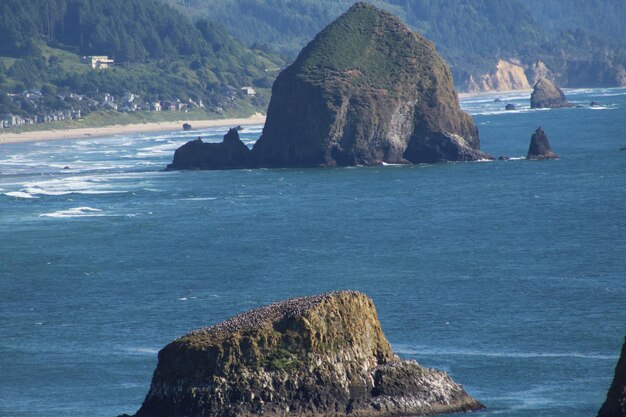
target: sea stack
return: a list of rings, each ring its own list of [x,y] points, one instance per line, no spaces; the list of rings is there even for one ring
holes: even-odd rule
[[[553,151],[549,141],[545,133],[541,127],[539,127],[532,136],[527,156],[527,159],[535,160],[552,159],[559,159],[558,155]]]
[[[396,17],[369,4],[359,2],[328,26],[305,47],[293,64],[280,73],[274,84],[265,127],[254,150],[259,166],[328,166],[379,165],[383,163],[430,163],[450,161],[470,161],[489,157],[480,151],[478,132],[470,117],[461,110],[448,67],[431,42],[408,28]]]
[[[530,100],[531,108],[551,108],[572,107],[572,104],[567,101],[563,91],[546,78],[539,79],[534,87]]]
[[[251,151],[240,139],[237,128],[231,128],[224,137],[223,142],[219,143],[206,143],[199,137],[195,140],[189,142],[179,148],[175,152],[173,162],[167,166],[166,170],[194,170],[217,169],[234,169],[247,168],[253,165]]]
[[[283,301],[243,313],[219,324],[194,331],[174,341],[161,350],[148,394],[136,417],[171,417],[292,416],[326,416],[349,415],[364,417],[409,415],[426,415],[477,410],[484,407],[471,397],[444,372],[422,367],[414,361],[401,360],[394,353],[383,333],[372,300],[361,292],[341,291]]]
[[[470,116],[461,111],[449,68],[435,50],[433,43],[411,30],[396,17],[369,4],[358,2],[323,30],[301,52],[294,63],[280,73],[272,86],[272,95],[263,132],[253,149],[253,162],[256,167],[312,167],[423,163],[454,161],[470,161],[493,158],[481,152],[478,131]]]
[[[598,417],[626,417],[626,336],[625,338],[620,357],[616,366],[614,378],[611,386],[608,392],[606,400],[598,413]]]

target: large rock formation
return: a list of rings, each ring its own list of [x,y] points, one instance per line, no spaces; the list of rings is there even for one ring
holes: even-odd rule
[[[554,152],[548,139],[545,133],[541,127],[539,127],[532,136],[527,156],[527,159],[535,160],[552,159],[559,159],[558,155]]]
[[[531,108],[551,108],[572,107],[572,105],[567,101],[563,91],[554,85],[551,81],[546,78],[541,78],[535,85],[530,100]]]
[[[614,378],[611,386],[608,392],[606,400],[599,411],[598,417],[626,417],[626,338],[625,338],[620,357],[616,366]]]
[[[324,29],[303,49],[294,63],[280,73],[273,85],[272,96],[263,133],[253,148],[254,164],[258,167],[300,167],[374,165],[385,163],[432,163],[450,161],[471,161],[490,157],[480,151],[478,132],[470,117],[461,111],[448,66],[436,52],[433,44],[407,27],[396,17],[365,3],[356,3],[343,15]]]
[[[199,137],[195,140],[189,142],[176,150],[172,164],[167,166],[166,170],[192,170],[215,169],[228,169],[247,168],[254,165],[250,149],[241,141],[238,132],[236,128],[231,128],[224,137],[223,142],[219,143],[206,143]]]
[[[383,333],[372,301],[361,292],[344,291],[283,301],[244,313],[214,326],[197,330],[172,342],[159,352],[159,359],[148,394],[136,417],[253,416],[328,416],[351,415],[361,417],[407,415],[425,415],[481,409],[482,405],[470,397],[442,371],[420,367],[416,362],[400,360],[394,353]]]
[[[279,75],[273,86],[272,97],[263,134],[254,149],[259,166],[315,166],[374,165],[384,163],[425,163],[474,160],[488,157],[479,150],[478,132],[470,117],[461,111],[448,67],[436,52],[433,44],[407,27],[397,18],[366,3],[357,3],[327,27],[301,52],[296,61]]]

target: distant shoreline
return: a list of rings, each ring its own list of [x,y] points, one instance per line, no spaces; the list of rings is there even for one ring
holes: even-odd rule
[[[474,97],[492,95],[496,95],[501,94],[505,96],[507,95],[522,94],[528,94],[529,98],[533,90],[531,89],[521,89],[519,90],[507,90],[499,91],[493,90],[495,91],[481,92],[468,92],[458,93],[459,100],[460,99],[470,98]]]
[[[87,139],[117,135],[121,134],[148,133],[164,131],[182,131],[183,120],[174,122],[159,122],[98,127],[80,128],[57,130],[37,131],[17,133],[0,133],[0,145],[29,142],[60,140],[66,140]],[[245,118],[215,119],[207,120],[192,120],[188,121],[194,130],[215,127],[234,127],[240,125],[253,125],[265,123],[265,115],[257,113],[249,117]]]

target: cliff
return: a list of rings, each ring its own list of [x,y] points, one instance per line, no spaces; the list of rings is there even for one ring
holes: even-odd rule
[[[602,406],[598,413],[598,417],[626,417],[626,338],[625,338],[620,357],[616,366],[614,378],[611,386],[608,392],[606,400]]]
[[[563,91],[546,78],[542,78],[535,84],[530,100],[531,108],[550,108],[571,107],[572,105],[567,101]]]
[[[443,372],[422,367],[415,362],[400,360],[394,353],[383,333],[372,301],[361,292],[343,291],[283,301],[244,313],[214,326],[197,330],[172,342],[159,352],[159,359],[148,394],[136,417],[229,416],[325,416],[346,415],[363,416],[425,415],[481,409],[482,405],[470,397]]]
[[[554,159],[558,159],[558,155],[554,152],[548,139],[545,133],[540,126],[531,137],[531,140],[527,156],[527,159],[533,160]]]
[[[517,61],[513,62],[500,59],[496,66],[494,72],[482,75],[477,82],[472,75],[469,76],[467,89],[472,92],[506,91],[513,90],[530,90],[531,88],[523,66]]]

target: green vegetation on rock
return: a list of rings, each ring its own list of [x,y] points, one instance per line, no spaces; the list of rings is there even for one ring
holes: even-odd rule
[[[351,291],[343,291],[283,301],[246,312],[211,327],[196,330],[172,342],[159,352],[159,361],[146,399],[136,417],[179,417],[192,415],[209,417],[246,416],[331,416],[347,414],[357,417],[380,417],[398,415],[416,415],[476,410],[483,407],[443,372],[422,367],[413,361],[402,361],[393,352],[381,329],[373,302],[364,294]]]

